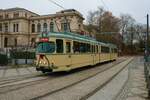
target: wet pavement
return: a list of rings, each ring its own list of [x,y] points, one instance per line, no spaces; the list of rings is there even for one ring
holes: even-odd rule
[[[92,100],[149,100],[147,99],[148,95],[148,92],[146,87],[146,83],[144,73],[144,62],[143,57],[136,57],[124,70],[120,73],[110,82],[100,90],[90,97],[87,99]]]
[[[1,68],[0,71],[0,78],[11,77],[15,76],[26,75],[36,73],[38,73],[35,68],[36,67],[26,67],[24,68]]]

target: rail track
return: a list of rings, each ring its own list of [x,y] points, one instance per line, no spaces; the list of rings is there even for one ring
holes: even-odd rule
[[[103,70],[99,71],[96,73],[90,76],[78,81],[73,83],[74,84],[70,84],[66,86],[61,88],[47,93],[43,95],[38,96],[31,99],[29,100],[41,100],[46,97],[51,95],[56,94],[57,96],[57,92],[60,92],[68,88],[70,88],[78,84],[91,78],[101,73],[106,71],[107,70],[112,69],[110,68],[114,67],[119,64],[123,62],[120,62],[110,67],[102,69]],[[127,64],[116,73],[114,74],[116,75],[114,75],[108,80],[103,84],[95,89],[95,90],[89,93],[81,98],[79,99],[81,100],[85,100],[90,96],[92,95],[99,90],[108,83],[117,75],[119,74],[117,73],[119,73],[131,62],[130,60]]]
[[[20,91],[23,93],[25,92],[24,90],[28,91],[28,93],[24,95],[21,96],[21,94],[18,98],[15,96],[10,99],[11,100],[15,100],[16,98],[20,100],[25,99],[23,98],[34,100],[40,99],[46,96],[48,96],[52,94],[57,93],[59,91],[61,91],[77,84],[97,75],[98,74],[110,69],[110,68],[114,67],[118,64],[119,64],[123,61],[125,61],[125,59],[123,59],[112,63],[104,64],[100,66],[97,66],[93,68],[89,68],[84,70],[73,72],[72,72],[68,74],[62,75],[63,76],[55,74],[51,76],[51,75],[46,76],[42,77],[43,76],[34,76],[29,78],[19,79],[16,80],[16,79],[10,81],[10,80],[5,82],[5,85],[4,83],[0,83],[0,98],[4,98],[5,99],[7,95],[19,93],[17,92]],[[66,79],[67,81],[67,78],[71,79],[75,79],[71,81],[73,82],[65,82]],[[37,86],[39,89],[40,90],[34,91],[36,88]],[[32,89],[34,93],[31,93],[31,91]],[[62,82],[62,84],[57,84],[61,82]],[[56,85],[52,83],[57,83]],[[79,78],[80,75],[81,78]],[[63,80],[65,81],[63,82],[62,80]],[[56,86],[54,87],[53,87],[54,85]],[[86,74],[88,75],[83,75]],[[49,88],[52,87],[54,88]],[[89,73],[90,71],[90,75]],[[77,75],[78,73],[78,76]]]

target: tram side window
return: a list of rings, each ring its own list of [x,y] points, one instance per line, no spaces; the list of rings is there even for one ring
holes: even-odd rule
[[[95,47],[96,46],[92,45],[92,53],[96,52],[95,51]]]
[[[115,53],[117,53],[117,49],[115,47],[114,52]]]
[[[71,51],[71,43],[70,42],[66,42],[66,53],[70,53]]]
[[[56,39],[56,48],[57,46],[56,52],[59,53],[63,53],[64,50],[63,45],[63,40],[59,39]]]
[[[91,54],[93,50],[92,48],[92,45],[90,45],[90,50]]]
[[[96,51],[96,46],[94,44],[94,54]]]
[[[101,46],[101,52],[104,53],[109,53],[109,47],[107,47]]]
[[[86,48],[87,52],[91,52],[90,49],[90,44],[87,44],[87,50]]]
[[[73,49],[74,53],[79,52],[80,52],[80,48],[79,50],[80,46],[79,42],[75,42],[74,40],[73,45]]]
[[[39,53],[54,53],[55,51],[55,43],[53,42],[41,42],[37,44],[37,49],[35,50]]]
[[[86,51],[86,44],[84,43],[80,43],[80,51],[81,53],[85,53]]]
[[[111,49],[111,53],[114,53],[114,49],[112,47]]]
[[[98,50],[98,45],[96,45],[96,53],[98,53],[99,49]]]

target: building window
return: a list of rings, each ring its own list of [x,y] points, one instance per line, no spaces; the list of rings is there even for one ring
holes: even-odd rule
[[[69,25],[71,24],[67,23],[62,23],[61,26],[62,31],[66,32],[67,31],[69,30]]]
[[[50,24],[50,32],[54,32],[54,23],[52,21]]]
[[[46,32],[47,32],[47,23],[44,23],[43,26],[43,31]]]
[[[78,27],[79,25],[79,31],[81,29],[81,25],[79,23]]]
[[[27,13],[25,13],[25,17],[27,17]]]
[[[0,19],[3,19],[3,15],[0,15]]]
[[[37,32],[41,32],[41,25],[42,24],[38,23],[37,28]]]
[[[16,32],[16,24],[13,24],[13,32]]]
[[[4,47],[7,47],[8,45],[8,39],[9,38],[5,37],[4,42]]]
[[[35,24],[32,24],[32,33],[35,33]]]
[[[19,17],[19,13],[14,13],[14,18],[18,18]]]
[[[16,32],[19,32],[19,24],[16,24]]]
[[[5,31],[6,32],[8,32],[8,23],[4,23]]]
[[[5,18],[8,19],[9,17],[8,13],[7,15],[6,13]]]
[[[17,38],[15,38],[14,41],[14,46],[17,47]]]
[[[35,38],[32,38],[31,41],[31,46],[34,47],[35,47]]]
[[[19,24],[13,24],[13,32],[19,32]]]
[[[2,23],[0,23],[0,31],[2,31]]]

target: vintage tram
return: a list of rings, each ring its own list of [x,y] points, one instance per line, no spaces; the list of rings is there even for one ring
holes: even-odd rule
[[[68,32],[50,32],[46,33],[43,33],[39,35],[37,40],[36,55],[36,62],[35,60],[36,66],[36,70],[38,71],[42,71],[43,73],[48,72],[68,71],[74,69],[91,65],[95,65],[99,63],[115,60],[117,59],[117,49],[116,45],[107,43],[99,42],[95,40],[95,39],[88,36],[85,36],[74,33]]]

